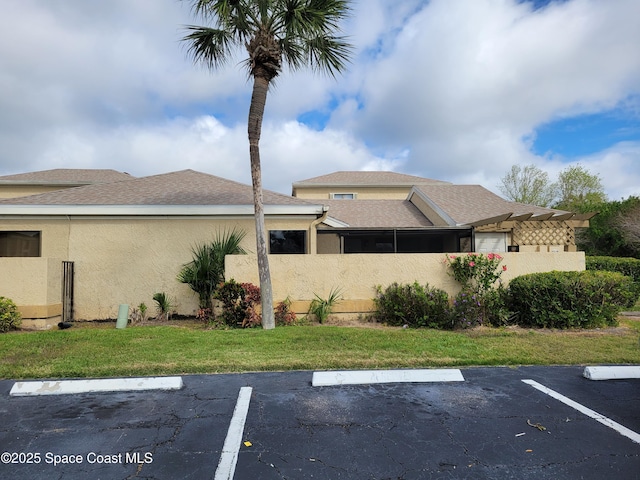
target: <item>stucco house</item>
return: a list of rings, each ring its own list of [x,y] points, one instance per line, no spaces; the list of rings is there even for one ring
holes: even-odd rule
[[[191,250],[195,245],[212,241],[217,231],[236,229],[246,232],[243,246],[248,252],[255,251],[255,242],[252,191],[250,186],[191,170],[139,178],[129,177],[26,196],[8,198],[0,201],[0,295],[14,299],[25,318],[42,319],[45,325],[55,324],[61,318],[90,319],[113,318],[119,304],[139,305],[142,301],[151,306],[153,293],[165,292],[172,298],[179,313],[192,314],[197,307],[197,299],[187,286],[176,281],[176,276],[182,265],[192,260]],[[290,230],[305,232],[305,238],[313,238],[313,223],[324,214],[323,206],[285,195],[264,191],[266,226],[272,237],[278,238]],[[287,246],[277,242],[271,247],[274,253]],[[68,306],[60,297],[73,299]]]
[[[0,203],[0,295],[14,299],[25,318],[47,328],[61,320],[115,318],[119,304],[152,304],[153,293],[165,292],[174,300],[176,313],[191,315],[197,308],[197,296],[175,278],[181,267],[190,260],[193,246],[212,240],[217,231],[236,229],[247,233],[242,246],[249,252],[256,250],[251,186],[190,170],[139,178],[113,171],[58,170],[0,177],[0,192],[6,192]],[[478,185],[460,185],[390,172],[339,172],[294,183],[292,196],[264,191],[266,229],[269,233],[270,261],[275,301],[290,297],[299,313],[305,312],[309,301],[337,286],[343,289],[342,311],[349,313],[369,312],[376,283],[426,281],[452,291],[456,288],[442,263],[445,252],[485,251],[504,252],[510,264],[508,276],[536,271],[584,269],[584,254],[575,251],[575,228],[589,225],[587,216],[506,201]],[[255,255],[227,256],[226,277],[258,284]]]
[[[334,173],[293,183],[292,196],[310,201],[321,202],[328,207],[328,217],[318,228],[318,253],[406,253],[535,251],[540,252],[576,251],[575,228],[587,227],[592,214],[585,215],[508,201],[479,185],[456,185],[446,182],[390,172],[359,172],[348,171]]]

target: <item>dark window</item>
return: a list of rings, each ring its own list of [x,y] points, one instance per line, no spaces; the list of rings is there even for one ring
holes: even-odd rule
[[[394,253],[394,240],[393,231],[365,231],[363,232],[351,232],[344,237],[344,253]]]
[[[441,253],[446,252],[469,251],[460,249],[463,244],[470,244],[470,231],[431,230],[379,230],[345,231],[337,233],[342,237],[343,253]]]
[[[306,231],[302,230],[269,230],[270,254],[306,254]]]
[[[397,240],[397,253],[440,253],[445,251],[444,247],[445,235],[441,234],[428,234],[421,232],[397,232],[396,236]]]
[[[0,257],[40,257],[41,253],[41,241],[40,243],[41,232],[37,231],[5,231],[0,233]]]

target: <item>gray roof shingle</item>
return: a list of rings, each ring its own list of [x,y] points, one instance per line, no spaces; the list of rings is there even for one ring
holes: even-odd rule
[[[335,219],[348,224],[350,228],[420,228],[434,226],[409,200],[322,200],[322,203],[328,206],[328,216]]]
[[[23,197],[0,200],[0,205],[155,205],[253,205],[253,195],[251,186],[236,182],[212,175],[190,170],[181,171],[133,179],[122,182],[90,185]],[[263,193],[265,205],[313,205],[307,201],[265,190]]]
[[[1,176],[0,177],[0,184],[6,184],[71,185],[77,185],[116,182],[136,178],[129,174],[110,169],[53,169],[48,170]]]
[[[333,173],[295,182],[292,186],[328,186],[332,185],[351,186],[359,185],[364,186],[411,186],[419,184],[449,184],[449,182],[441,181],[410,175],[387,171],[339,171]]]
[[[420,185],[415,187],[420,191],[452,218],[458,224],[467,224],[509,213],[516,215],[532,213],[534,215],[549,213],[567,213],[563,211],[509,201],[502,198],[479,185]]]

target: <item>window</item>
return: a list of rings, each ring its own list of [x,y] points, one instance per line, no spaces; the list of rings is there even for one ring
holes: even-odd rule
[[[344,253],[394,253],[394,236],[393,231],[364,231],[358,232],[350,232],[344,236]]]
[[[356,194],[354,193],[331,193],[330,196],[331,199],[354,199],[356,198]]]
[[[270,254],[306,254],[306,230],[271,230],[269,232]]]
[[[0,233],[0,257],[40,257],[41,253],[41,241],[40,243],[41,232],[37,231],[5,231]]]

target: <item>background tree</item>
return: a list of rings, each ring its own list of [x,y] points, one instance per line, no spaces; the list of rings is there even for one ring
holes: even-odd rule
[[[560,172],[556,186],[558,198],[555,208],[571,211],[580,212],[593,211],[595,206],[602,204],[607,200],[600,177],[596,174],[592,174],[585,168],[580,165],[570,166]]]
[[[589,228],[579,230],[576,240],[579,248],[589,255],[624,257],[631,257],[640,258],[640,198],[630,196],[627,200],[606,202],[599,205],[594,209],[600,213],[591,219]]]
[[[505,197],[509,200],[539,206],[556,208],[569,211],[585,213],[598,210],[596,208],[607,201],[599,175],[591,173],[581,165],[570,166],[561,171],[556,182],[550,182],[548,173],[533,165],[522,167],[514,165],[508,173],[501,179],[501,183],[498,187]]]
[[[510,170],[502,179],[499,188],[506,198],[512,201],[528,204],[546,207],[550,205],[555,198],[554,186],[550,183],[548,174],[534,165],[528,165],[524,167],[517,165],[513,165]]]
[[[213,26],[187,26],[189,33],[182,39],[189,43],[188,51],[196,63],[201,63],[214,70],[224,65],[235,52],[237,47],[245,47],[249,56],[244,63],[253,82],[253,88],[248,119],[248,133],[256,228],[257,255],[261,294],[263,328],[275,328],[275,323],[264,219],[259,143],[268,88],[273,80],[281,73],[283,62],[294,71],[304,66],[332,75],[343,71],[350,55],[351,48],[344,38],[336,35],[339,31],[339,23],[350,13],[347,0],[191,0],[194,14]]]

